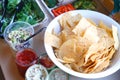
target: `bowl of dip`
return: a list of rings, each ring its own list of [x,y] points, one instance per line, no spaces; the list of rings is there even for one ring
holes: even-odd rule
[[[36,64],[32,66],[27,69],[25,76],[26,80],[46,80],[46,78],[48,74],[47,69],[43,66],[40,64]]]
[[[46,70],[51,70],[57,66],[51,61],[51,60],[46,53],[44,54],[41,56],[40,55],[39,63],[45,67],[48,69]]]
[[[13,50],[18,51],[25,48],[32,48],[32,39],[29,40],[23,43],[19,42],[22,40],[25,40],[27,38],[31,35],[34,34],[34,29],[29,23],[20,21],[16,21],[18,22],[15,22],[7,26],[4,32],[4,38],[6,42],[10,45]]]
[[[33,49],[27,48],[22,50],[21,50],[16,53],[15,62],[17,66],[18,70],[23,77],[25,76],[25,73],[28,68],[33,65],[37,63],[37,61],[38,57],[36,53]]]
[[[58,68],[56,68],[52,70],[51,71],[47,77],[47,80],[69,80],[69,74],[68,74],[60,69]]]

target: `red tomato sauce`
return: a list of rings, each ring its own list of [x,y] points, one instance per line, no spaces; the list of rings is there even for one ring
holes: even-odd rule
[[[75,9],[72,4],[65,4],[67,5],[63,5],[56,8],[52,10],[52,14],[53,13],[55,17],[63,13],[73,10],[75,10]]]
[[[41,58],[40,61],[40,62],[44,67],[49,68],[53,67],[54,65],[54,63],[50,60],[48,56],[45,56]]]
[[[29,67],[37,62],[36,58],[37,59],[38,58],[35,52],[34,52],[30,49],[25,49],[17,53],[16,58],[16,62],[18,69],[22,76],[24,76],[26,71],[28,68]]]

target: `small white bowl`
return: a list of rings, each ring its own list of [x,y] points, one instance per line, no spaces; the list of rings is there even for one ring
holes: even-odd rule
[[[47,69],[43,66],[40,64],[35,64],[33,65],[27,69],[26,73],[25,74],[25,79],[28,80],[46,80],[46,79],[48,75]]]
[[[92,79],[104,77],[110,75],[114,73],[120,69],[120,49],[118,49],[118,50],[115,54],[109,67],[105,70],[98,73],[95,73],[87,74],[74,71],[66,67],[61,63],[58,61],[54,53],[53,48],[45,43],[44,42],[45,48],[47,53],[50,58],[54,63],[55,64],[61,69],[66,72],[72,75],[83,78],[92,78]],[[111,26],[112,24],[118,28],[118,37],[120,37],[120,25],[115,21],[109,17],[101,13],[93,11],[87,10],[75,10],[70,12],[74,15],[78,14],[78,13],[82,15],[83,17],[92,19],[97,25],[100,21],[103,21],[107,26]],[[55,31],[55,32],[59,33],[60,31],[60,26],[58,20],[59,19],[60,19],[63,14],[59,16],[54,19],[51,22],[48,26],[45,33],[45,36],[47,32],[52,33],[53,27]],[[44,37],[44,41],[45,39],[47,37]]]
[[[69,80],[69,75],[60,69],[58,68],[54,68],[56,69],[51,70],[49,74],[48,75],[46,80]]]

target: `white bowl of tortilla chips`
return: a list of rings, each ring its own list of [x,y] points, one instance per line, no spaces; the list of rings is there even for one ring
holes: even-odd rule
[[[105,15],[98,12],[87,10],[74,10],[76,11],[71,11],[63,14],[57,17],[51,21],[47,28],[45,32],[44,43],[46,51],[51,60],[61,69],[66,72],[72,75],[83,78],[99,78],[107,76],[114,73],[120,69],[120,52],[119,48],[120,26],[119,24],[109,17]]]

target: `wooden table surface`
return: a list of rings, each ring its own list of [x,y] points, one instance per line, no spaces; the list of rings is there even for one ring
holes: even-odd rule
[[[4,39],[0,39],[0,65],[4,76],[5,80],[25,80],[19,73],[19,72],[15,63],[15,56],[16,52],[10,47]],[[36,53],[38,56],[42,53],[45,53],[45,50],[43,44],[44,46],[44,40],[43,42],[44,38],[43,40],[44,36],[44,32],[45,30],[42,31],[42,32],[37,35],[33,38],[33,48]],[[34,28],[35,32],[41,28],[42,27],[47,26],[47,24],[43,24],[42,26],[42,24],[39,26]]]
[[[4,75],[5,79],[6,80],[24,80],[24,78],[20,76],[19,72],[18,71],[17,67],[15,63],[15,59],[14,55],[15,53],[8,45],[3,39],[0,39],[0,65]]]

